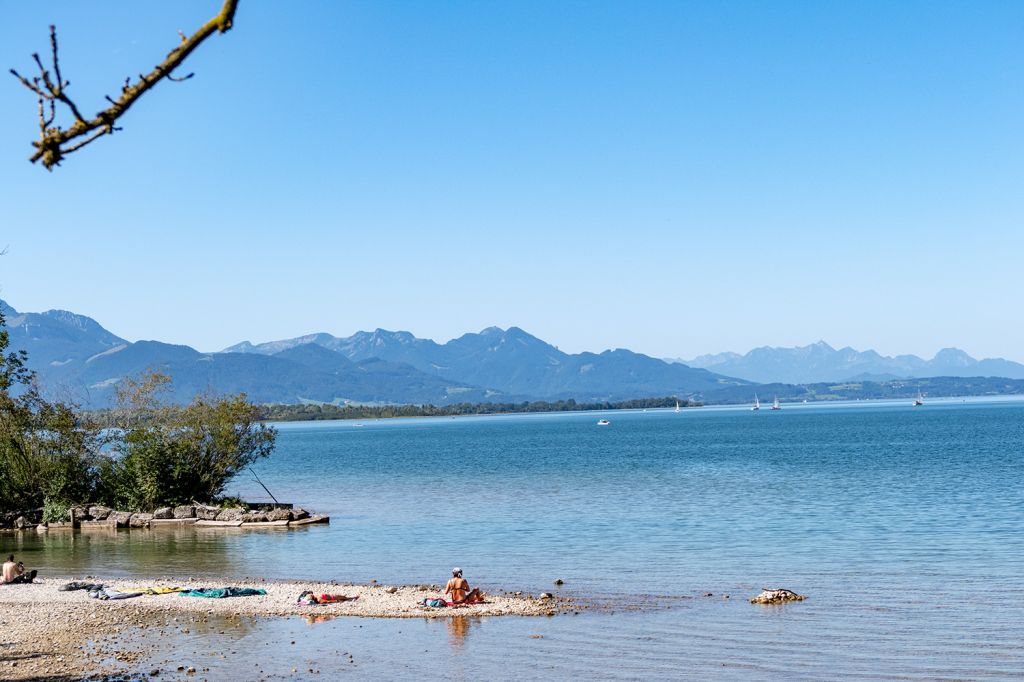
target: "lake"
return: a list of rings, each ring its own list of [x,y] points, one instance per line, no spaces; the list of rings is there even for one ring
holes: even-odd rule
[[[255,469],[276,497],[331,516],[331,525],[291,530],[190,529],[0,536],[3,551],[16,551],[45,575],[254,576],[363,582],[444,584],[452,566],[461,566],[471,584],[494,589],[558,592],[612,608],[541,619],[508,618],[395,621],[340,618],[312,624],[301,619],[263,620],[207,637],[201,647],[243,650],[301,636],[303,645],[278,652],[263,668],[271,677],[314,666],[328,676],[346,671],[382,678],[587,678],[1004,679],[1024,673],[1024,401],[956,401],[913,407],[906,402],[786,406],[780,411],[737,409],[592,413],[281,424],[276,454]],[[807,601],[776,607],[753,606],[746,601],[763,587],[786,587],[808,596]],[[220,680],[252,677],[247,667],[196,653],[196,660]],[[227,491],[254,500],[267,494],[244,474]],[[354,656],[355,663],[315,654],[340,648]]]

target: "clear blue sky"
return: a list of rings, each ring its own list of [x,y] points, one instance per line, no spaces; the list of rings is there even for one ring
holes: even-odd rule
[[[345,336],[359,329],[405,329],[440,341],[491,325],[517,325],[569,351],[627,347],[661,357],[815,342],[927,355],[953,344],[975,355],[1024,359],[1024,132],[1024,3],[1014,2],[315,2],[241,2],[234,30],[203,45],[186,66],[195,79],[158,86],[123,119],[124,131],[71,158],[53,174],[26,162],[36,130],[35,101],[13,78],[0,82],[0,238],[0,295],[19,310],[68,309],[91,315],[126,339],[153,338],[213,350],[244,339],[260,341],[322,330]],[[57,23],[70,91],[87,111],[97,111],[126,75],[150,69],[178,38],[215,14],[219,1],[17,3],[0,2],[0,66],[30,71],[30,53],[47,49],[47,24]]]

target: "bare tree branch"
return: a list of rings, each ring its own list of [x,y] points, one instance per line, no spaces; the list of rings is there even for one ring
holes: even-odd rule
[[[50,39],[52,58],[52,72],[46,68],[38,54],[32,55],[41,75],[30,80],[11,68],[9,72],[38,97],[39,110],[40,139],[32,143],[36,150],[30,158],[31,162],[41,161],[48,170],[60,164],[64,156],[78,150],[99,138],[119,130],[114,124],[142,95],[162,80],[183,81],[193,77],[193,73],[180,77],[172,76],[174,70],[204,41],[216,32],[224,33],[231,29],[239,0],[224,0],[220,12],[189,37],[179,31],[182,40],[149,74],[141,74],[134,84],[127,77],[117,99],[105,96],[110,105],[90,119],[85,118],[66,92],[70,82],[63,79],[59,63],[56,28],[50,25]],[[53,127],[57,102],[65,105],[75,119],[67,128]],[[45,115],[48,103],[50,116]]]

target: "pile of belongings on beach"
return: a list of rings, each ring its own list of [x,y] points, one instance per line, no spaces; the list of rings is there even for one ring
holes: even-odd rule
[[[179,587],[169,587],[159,586],[117,589],[108,587],[101,583],[94,583],[73,581],[60,587],[60,591],[75,591],[80,590],[87,591],[90,597],[102,600],[116,600],[132,598],[147,595],[160,595],[177,593],[183,596],[213,598],[238,597],[244,596],[267,595],[266,590],[262,589],[233,587],[188,589]]]
[[[102,600],[116,600],[132,598],[147,595],[158,595],[182,592],[184,588],[176,587],[164,587],[160,586],[150,587],[116,589],[108,587],[101,583],[94,583],[73,581],[60,587],[59,591],[86,591],[91,598]]]
[[[217,598],[236,597],[266,595],[267,593],[265,589],[252,588],[226,587],[220,588],[199,588],[182,591],[180,596],[191,597]]]
[[[317,595],[308,590],[301,593],[297,601],[298,604],[307,605],[318,605],[343,602],[357,600],[359,595],[350,597],[345,595],[337,594],[325,594]]]

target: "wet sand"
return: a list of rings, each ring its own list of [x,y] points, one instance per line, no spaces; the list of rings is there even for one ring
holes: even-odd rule
[[[213,616],[230,619],[254,616],[341,616],[387,618],[447,618],[455,615],[478,616],[546,616],[566,610],[569,605],[565,600],[535,598],[527,595],[488,594],[487,603],[455,608],[432,608],[421,606],[422,599],[441,596],[435,586],[401,586],[318,583],[169,579],[151,580],[109,580],[95,577],[76,579],[101,583],[112,589],[176,586],[191,588],[234,586],[266,589],[267,595],[214,599],[182,596],[176,593],[104,601],[92,598],[84,591],[61,592],[58,588],[73,579],[50,579],[30,585],[0,585],[0,680],[46,679],[72,679],[137,672],[144,676],[153,671],[135,671],[132,666],[144,655],[147,638],[188,627],[187,623]],[[303,590],[360,597],[356,601],[310,606],[295,603]]]

